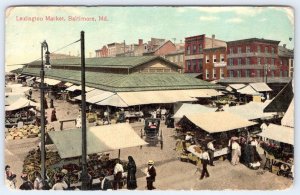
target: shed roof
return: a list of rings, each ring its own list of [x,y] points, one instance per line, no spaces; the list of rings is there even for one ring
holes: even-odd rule
[[[281,121],[281,125],[294,128],[294,113],[295,115],[294,110],[294,97],[293,99],[288,108],[288,109],[284,115]]]
[[[216,108],[212,108],[198,104],[192,104],[184,103],[177,111],[174,115],[173,118],[181,118],[185,115],[191,114],[202,113],[215,112],[216,110]]]
[[[294,145],[294,128],[287,127],[279,125],[272,124],[268,124],[270,125],[262,132],[259,135],[263,137],[277,141],[284,143],[285,143],[289,144]]]
[[[261,82],[259,83],[251,83],[249,84],[252,88],[258,92],[263,92],[272,91],[272,89],[265,83]]]

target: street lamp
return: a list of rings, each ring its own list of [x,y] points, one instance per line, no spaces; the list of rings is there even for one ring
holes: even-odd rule
[[[41,43],[41,65],[40,76],[41,80],[40,87],[40,101],[41,111],[40,109],[41,117],[41,149],[41,175],[43,180],[47,179],[46,178],[46,174],[45,159],[46,155],[45,150],[45,109],[44,100],[45,96],[44,77],[45,73],[44,71],[43,52],[45,50],[46,50],[45,54],[45,58],[46,60],[45,65],[50,65],[50,57],[49,55],[50,53],[48,49],[48,45],[46,41],[45,41]]]

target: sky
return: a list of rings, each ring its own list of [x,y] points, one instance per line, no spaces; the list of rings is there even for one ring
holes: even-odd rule
[[[11,7],[6,10],[5,33],[5,57],[6,71],[13,69],[18,68],[17,64],[27,63],[40,58],[41,54],[41,42],[46,40],[49,46],[49,51],[53,52],[75,41],[80,39],[80,31],[85,31],[85,39],[86,57],[95,56],[95,50],[100,48],[104,45],[114,42],[122,42],[125,40],[126,44],[138,43],[138,39],[143,39],[146,43],[151,37],[168,39],[176,43],[183,42],[185,37],[205,34],[210,38],[214,33],[217,39],[228,41],[251,38],[261,38],[281,41],[280,45],[286,44],[287,48],[294,49],[294,10],[289,7],[224,7],[160,7],[156,6],[140,7],[60,7],[36,7]],[[80,51],[80,43],[78,42],[56,52],[65,54],[78,55]],[[69,17],[76,17],[95,18],[95,21],[69,21]],[[52,17],[60,17],[64,19],[63,21],[50,21],[45,18],[49,16]],[[43,21],[29,21],[29,19],[39,19]],[[106,18],[107,20],[99,20],[99,18]],[[288,38],[292,38],[291,42]]]

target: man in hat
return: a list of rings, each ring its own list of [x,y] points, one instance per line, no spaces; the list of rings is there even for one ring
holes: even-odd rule
[[[208,142],[207,146],[208,150],[208,154],[209,154],[210,161],[209,161],[211,166],[214,166],[213,162],[214,158],[214,153],[215,149],[213,143],[214,140],[213,140],[209,142]]]
[[[123,185],[121,179],[122,181],[122,178],[124,170],[122,164],[120,164],[120,160],[118,158],[116,161],[116,164],[114,168],[114,190],[121,189],[122,189]]]
[[[210,160],[209,155],[207,151],[207,148],[205,148],[204,152],[202,154],[202,162],[203,168],[202,166],[202,171],[200,179],[201,181],[204,177],[204,176],[208,177],[210,176],[208,171],[207,168],[207,164],[208,164]]]
[[[28,176],[27,174],[23,174],[22,173],[21,178],[23,182],[19,189],[22,190],[32,190],[33,188],[33,183],[30,181],[28,181]]]
[[[105,174],[103,173],[101,173],[99,178],[100,182],[100,190],[105,191],[109,189],[113,189],[112,188],[110,181],[106,178],[105,179]]]
[[[7,185],[8,186],[13,189],[16,189],[16,174],[12,173],[11,168],[9,165],[6,165],[5,168],[5,175],[6,173],[5,181]]]
[[[148,163],[147,175],[146,179],[147,183],[147,189],[150,190],[157,189],[153,186],[153,182],[155,182],[156,172],[156,170],[154,166],[154,162],[153,160],[149,160]]]

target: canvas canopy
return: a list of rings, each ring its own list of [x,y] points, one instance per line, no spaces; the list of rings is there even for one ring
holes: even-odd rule
[[[272,91],[272,89],[265,83],[250,83],[249,85],[255,90],[258,92],[263,92]]]
[[[178,110],[174,115],[172,118],[181,118],[185,115],[190,114],[202,113],[215,112],[216,108],[212,108],[198,104],[192,104],[184,103]]]
[[[294,97],[293,99],[288,108],[288,109],[284,115],[281,121],[281,125],[294,128]]]
[[[238,93],[248,95],[257,95],[260,93],[255,90],[249,85],[241,89],[237,90]]]
[[[259,135],[263,137],[277,141],[284,143],[285,143],[289,144],[294,145],[294,128],[287,127],[279,125],[271,124],[269,124],[269,125],[264,131],[257,135]]]
[[[271,118],[277,114],[276,112],[264,113],[263,111],[265,107],[269,104],[270,100],[268,100],[263,103],[259,102],[249,102],[248,104],[236,106],[227,107],[223,107],[223,109],[227,112],[240,116],[240,117],[245,119],[248,120],[260,119]]]
[[[82,86],[81,88],[81,85],[74,85],[69,87],[65,90],[70,91],[72,91],[73,92],[77,90],[81,90]],[[94,88],[88,87],[86,85],[85,89],[87,93],[88,92],[94,90]]]
[[[229,87],[231,87],[233,89],[237,90],[245,87],[247,85],[243,84],[230,84]]]
[[[130,106],[117,94],[113,94],[115,95],[112,95],[105,99],[96,103],[98,105],[108,106],[121,107],[126,107]]]
[[[67,82],[63,84],[67,87],[71,87],[69,86],[75,85],[69,82]]]
[[[44,83],[49,85],[54,86],[60,83],[61,81],[55,79],[45,78],[44,79]],[[37,82],[41,82],[41,79],[40,78],[35,81]]]
[[[23,97],[20,98],[16,101],[10,105],[5,107],[6,112],[7,111],[11,111],[21,109],[27,107],[35,106],[38,104],[36,103],[31,101]]]
[[[142,139],[140,137],[128,123],[122,123],[118,124],[102,126],[89,127],[87,130],[87,154],[99,153],[111,151],[120,149],[125,148],[146,145],[147,143]],[[67,158],[78,157],[82,155],[81,139],[81,129],[73,129],[75,130],[55,131],[48,132],[49,137],[55,145],[61,158]]]
[[[110,92],[97,89],[95,89],[86,93],[86,102],[93,103],[97,103],[95,102],[101,101],[105,99],[114,94],[115,93]],[[75,98],[75,99],[80,100],[81,100],[81,95],[80,95],[76,97]],[[92,102],[91,100],[92,98]]]
[[[23,93],[5,93],[5,105],[10,105],[17,101],[18,99],[22,97],[25,98],[25,94]]]
[[[248,127],[257,124],[257,123],[249,121],[238,116],[227,112],[212,112],[208,113],[190,114],[185,115],[186,118],[197,126],[206,131],[209,133],[215,133],[228,131],[240,128]]]

